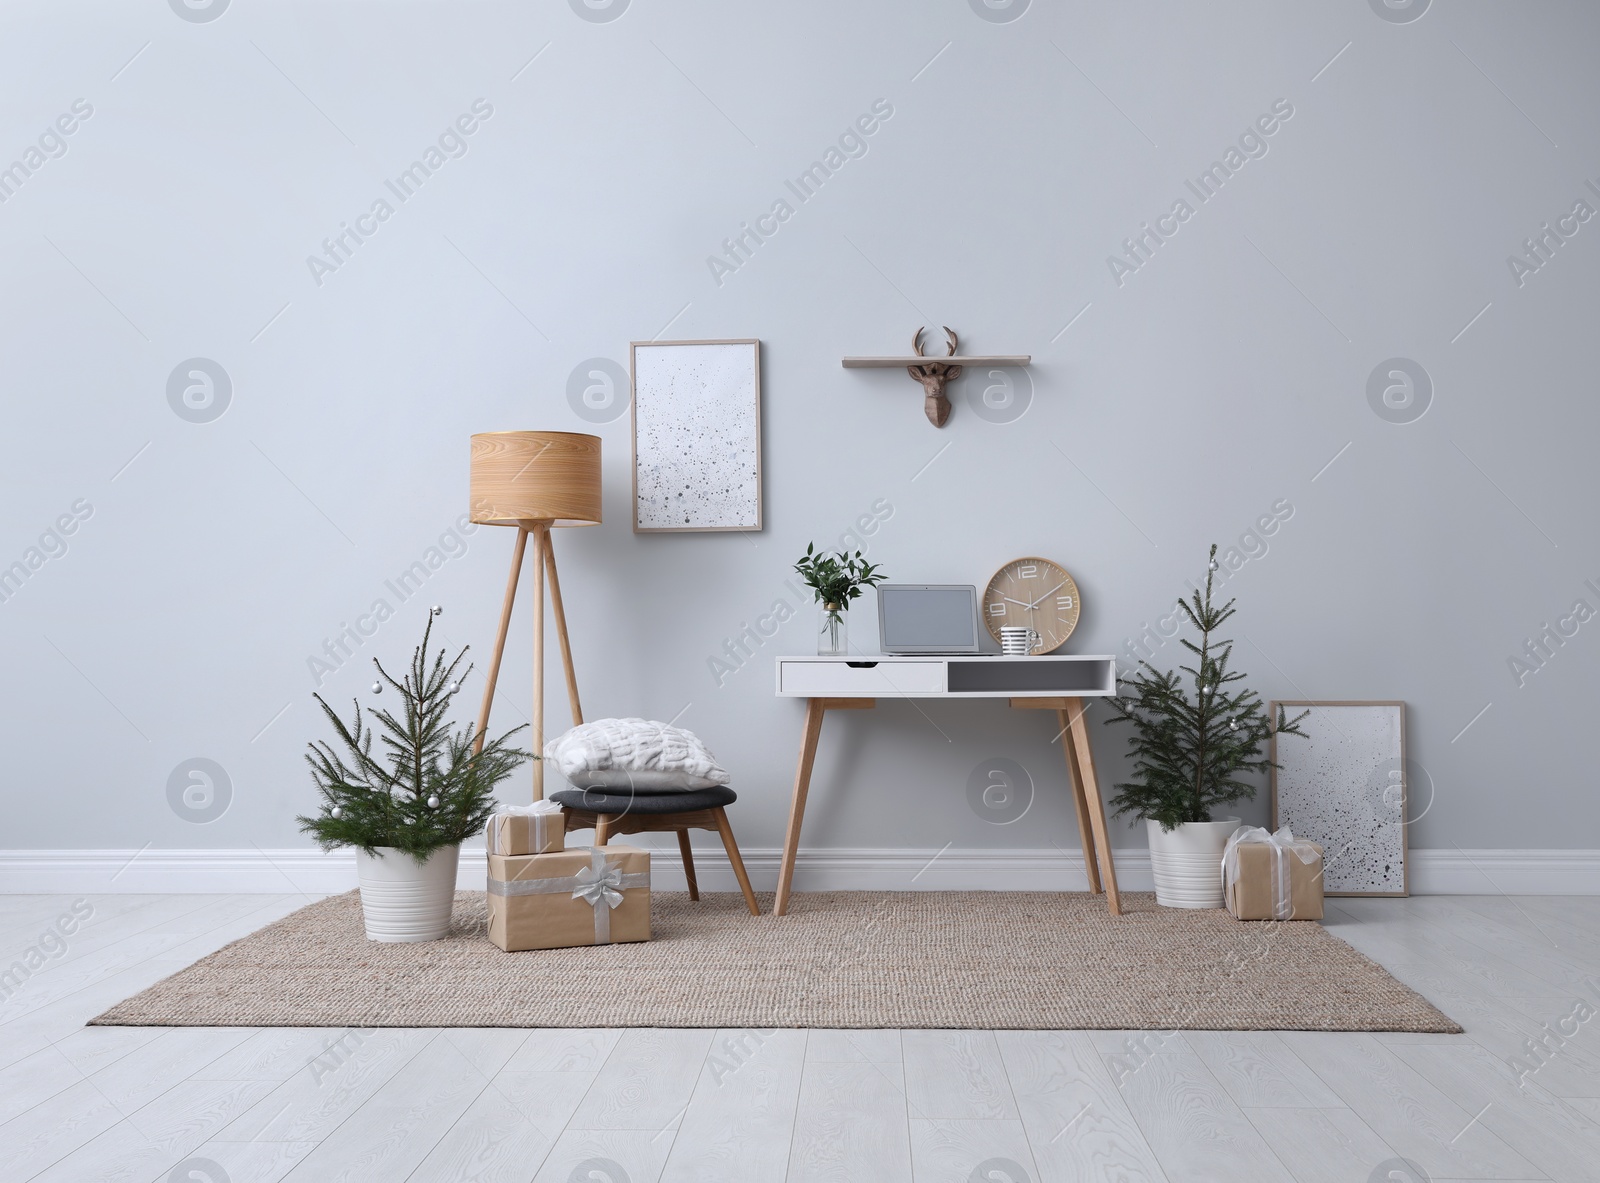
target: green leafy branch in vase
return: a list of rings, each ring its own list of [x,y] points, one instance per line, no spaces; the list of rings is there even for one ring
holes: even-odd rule
[[[508,745],[517,728],[476,748],[476,728],[469,723],[454,731],[444,715],[471,666],[461,669],[467,648],[447,664],[443,651],[430,658],[431,614],[421,646],[414,651],[409,674],[398,682],[374,659],[379,677],[399,695],[399,717],[385,709],[371,709],[372,724],[365,723],[359,701],[349,725],[318,694],[314,696],[334,730],[342,752],[327,741],[313,741],[306,756],[322,802],[318,815],[296,817],[302,832],[310,834],[323,848],[358,847],[372,855],[380,846],[405,851],[421,863],[435,850],[457,844],[482,830],[495,807],[494,788],[519,765],[536,755]],[[381,756],[372,755],[374,737],[381,739]]]
[[[1211,545],[1205,591],[1177,603],[1190,623],[1201,632],[1200,645],[1182,637],[1179,642],[1199,659],[1197,666],[1181,665],[1178,669],[1192,678],[1194,699],[1176,671],[1160,671],[1143,660],[1128,683],[1132,691],[1107,700],[1114,714],[1107,724],[1128,723],[1134,728],[1128,742],[1136,780],[1114,786],[1120,791],[1112,800],[1115,811],[1157,821],[1168,832],[1185,823],[1210,821],[1212,807],[1255,796],[1256,786],[1241,774],[1262,774],[1277,765],[1261,751],[1272,734],[1305,736],[1298,726],[1309,711],[1289,720],[1280,706],[1275,722],[1254,690],[1229,688],[1247,676],[1229,668],[1233,641],[1214,638],[1212,633],[1235,614],[1234,599],[1218,607],[1212,602],[1217,546]]]
[[[842,614],[852,601],[859,598],[863,587],[875,586],[887,577],[879,572],[878,565],[865,562],[863,552],[858,549],[853,555],[844,551],[828,554],[816,551],[813,543],[808,543],[806,554],[793,567],[806,585],[812,589],[816,600],[825,610],[820,632],[837,634],[842,625]]]

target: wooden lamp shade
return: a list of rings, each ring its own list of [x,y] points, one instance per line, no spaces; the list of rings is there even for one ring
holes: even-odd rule
[[[510,526],[539,521],[557,527],[593,525],[601,523],[601,439],[594,435],[548,431],[512,431],[474,434],[471,438],[470,490],[471,518],[474,523]]]
[[[527,543],[532,539],[533,674],[530,737],[533,752],[541,754],[544,740],[544,636],[546,589],[554,615],[573,723],[583,722],[550,531],[552,527],[597,525],[601,523],[601,440],[593,435],[567,432],[517,431],[474,434],[471,438],[470,487],[471,521],[518,528],[497,636],[489,667],[478,721],[475,751],[483,747]],[[543,797],[543,761],[533,760],[533,800]]]

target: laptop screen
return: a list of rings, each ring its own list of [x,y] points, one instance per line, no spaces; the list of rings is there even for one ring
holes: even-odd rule
[[[877,589],[881,643],[885,653],[921,653],[940,654],[973,653],[978,651],[976,592],[974,585],[924,585],[882,584]]]

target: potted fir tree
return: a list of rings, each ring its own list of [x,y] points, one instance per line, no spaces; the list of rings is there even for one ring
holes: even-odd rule
[[[408,942],[441,939],[450,928],[460,843],[483,829],[494,808],[494,787],[531,754],[507,745],[512,731],[475,749],[475,728],[469,724],[454,732],[444,716],[469,667],[460,670],[466,649],[447,665],[443,651],[428,660],[431,613],[421,646],[414,651],[410,673],[398,683],[374,660],[380,679],[372,688],[378,694],[386,683],[400,695],[399,718],[384,709],[372,709],[373,724],[365,726],[359,701],[348,726],[318,694],[314,696],[335,730],[342,751],[326,741],[313,741],[307,756],[322,802],[318,815],[297,817],[302,831],[312,834],[323,848],[355,847],[366,936],[378,942]],[[374,736],[381,739],[382,756],[371,754]]]
[[[1275,725],[1255,691],[1229,688],[1246,676],[1228,668],[1233,642],[1213,638],[1212,633],[1234,614],[1234,599],[1217,608],[1212,601],[1217,546],[1211,545],[1204,599],[1198,591],[1177,605],[1200,634],[1200,645],[1181,637],[1181,644],[1198,658],[1198,667],[1179,666],[1193,680],[1193,700],[1177,672],[1162,672],[1142,660],[1131,681],[1132,694],[1109,700],[1115,716],[1106,722],[1132,724],[1129,749],[1134,759],[1134,782],[1116,784],[1115,810],[1145,819],[1158,903],[1172,907],[1213,908],[1222,906],[1221,855],[1228,839],[1240,824],[1238,817],[1212,817],[1215,809],[1255,795],[1256,786],[1241,774],[1261,773],[1274,766],[1262,749],[1274,729],[1280,734],[1303,735],[1297,726],[1306,713],[1288,721],[1281,707]]]
[[[826,657],[848,653],[847,614],[850,602],[860,597],[862,587],[875,585],[886,577],[878,572],[877,566],[863,561],[863,552],[858,550],[852,555],[844,550],[831,555],[815,552],[814,544],[808,543],[807,552],[795,566],[806,585],[812,589],[819,607],[818,654]]]

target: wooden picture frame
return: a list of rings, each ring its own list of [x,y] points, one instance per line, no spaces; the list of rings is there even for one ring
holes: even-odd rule
[[[1270,770],[1272,830],[1287,824],[1296,836],[1324,846],[1324,894],[1331,897],[1401,897],[1409,895],[1409,803],[1405,703],[1398,700],[1276,700],[1267,708],[1275,721],[1281,707],[1291,719],[1302,710],[1312,711],[1305,724],[1312,733],[1307,739],[1289,737],[1280,748],[1275,730],[1269,741],[1269,757],[1276,766]],[[1363,826],[1376,837],[1397,829],[1393,845],[1379,841],[1369,849],[1360,849],[1356,831]],[[1320,711],[1336,736],[1317,735]],[[1377,883],[1381,890],[1356,890],[1357,886]],[[1398,882],[1392,870],[1395,857],[1399,863]],[[1349,710],[1342,728],[1337,714]],[[1390,864],[1376,871],[1386,858]],[[1307,781],[1321,779],[1313,788]]]
[[[763,529],[760,350],[759,339],[718,339],[695,341],[650,341],[630,343],[630,416],[632,443],[633,528],[635,533],[754,532]]]

